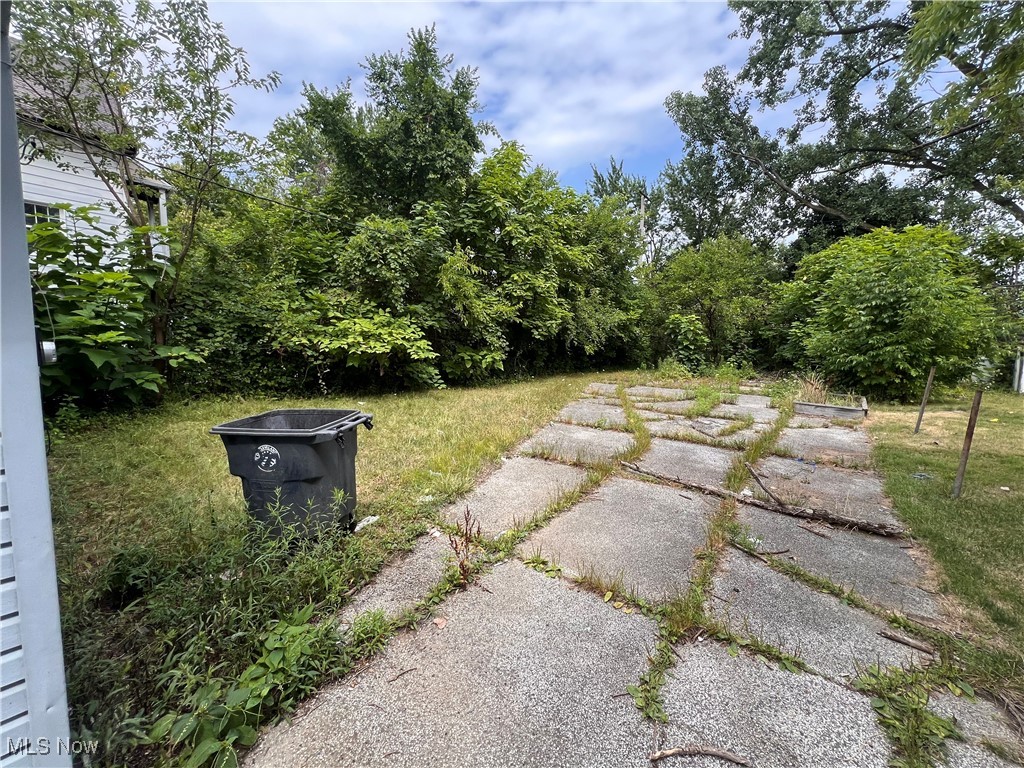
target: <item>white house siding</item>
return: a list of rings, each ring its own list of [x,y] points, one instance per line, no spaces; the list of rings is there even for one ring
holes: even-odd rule
[[[9,739],[15,744],[31,738],[24,657],[25,653],[21,641],[21,618],[19,609],[18,588],[15,577],[13,544],[11,532],[11,520],[3,461],[2,443],[0,443],[0,719],[3,742],[0,746],[0,764],[5,768],[30,764],[30,755],[16,753],[9,743]]]
[[[62,160],[73,167],[65,170],[49,159],[39,156],[21,167],[24,196],[25,202],[49,205],[68,203],[74,207],[99,205],[101,209],[95,213],[100,219],[101,226],[107,228],[118,225],[123,227],[125,219],[115,198],[102,180],[96,177],[90,164],[82,153],[68,150],[62,154]]]
[[[66,168],[51,160],[38,155],[27,163],[23,161],[21,169],[25,202],[51,206],[68,203],[73,207],[98,206],[92,215],[99,217],[99,226],[108,229],[118,226],[126,234],[127,220],[117,200],[103,181],[97,177],[84,153],[69,149],[63,149],[60,162],[70,167]],[[166,225],[166,193],[160,190],[159,214],[154,210],[155,223]],[[171,256],[167,245],[159,245],[154,249],[157,256],[166,260]]]

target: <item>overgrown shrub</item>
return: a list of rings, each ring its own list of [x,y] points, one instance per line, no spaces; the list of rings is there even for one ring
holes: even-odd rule
[[[931,365],[937,365],[936,380],[953,384],[972,372],[993,349],[993,311],[977,285],[977,264],[964,255],[964,241],[946,229],[915,226],[898,233],[882,228],[862,236],[847,238],[802,260],[792,283],[785,286],[784,301],[793,320],[787,352],[799,363],[818,369],[837,383],[860,393],[886,398],[911,399],[918,396]]]
[[[27,231],[32,267],[36,323],[44,339],[56,341],[57,362],[41,367],[42,392],[51,411],[60,402],[75,402],[88,406],[136,404],[162,392],[166,382],[162,370],[186,360],[199,361],[198,356],[186,347],[155,344],[151,326],[155,314],[150,294],[162,273],[172,268],[154,258],[152,249],[163,233],[155,227],[134,228],[124,235],[118,228],[103,228],[93,208],[61,206],[67,213],[67,222],[38,222]]]

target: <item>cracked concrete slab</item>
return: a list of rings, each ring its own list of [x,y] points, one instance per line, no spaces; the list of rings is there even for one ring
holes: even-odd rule
[[[733,450],[694,443],[654,438],[649,449],[638,463],[641,468],[664,476],[687,479],[706,485],[721,485],[734,460],[739,454]]]
[[[748,416],[758,423],[774,423],[779,417],[779,411],[772,408],[723,403],[712,409],[710,413],[712,417],[739,419]]]
[[[976,744],[985,741],[1002,744],[1011,749],[1024,746],[1020,737],[1014,730],[1001,708],[987,700],[979,698],[972,701],[968,698],[933,693],[929,702],[929,708],[937,714],[953,721],[966,739]]]
[[[662,690],[670,723],[665,727],[665,746],[696,743],[726,749],[748,759],[752,765],[767,768],[886,768],[892,752],[878,724],[868,698],[815,675],[789,673],[743,654],[733,659],[720,645],[707,641],[678,647],[680,659]],[[722,762],[710,757],[687,758],[686,768],[721,768]]]
[[[857,466],[862,467],[870,465],[871,444],[867,435],[864,431],[840,427],[812,427],[810,428],[789,428],[782,430],[775,447],[776,451],[812,461],[835,463],[844,466]]]
[[[647,423],[647,429],[653,435],[659,437],[679,439],[705,438],[709,436],[697,431],[690,420],[670,417],[662,420]]]
[[[999,757],[983,747],[977,745],[948,740],[945,742],[947,750],[946,761],[942,764],[950,768],[1018,768],[1018,766]]]
[[[594,382],[587,385],[584,391],[587,394],[598,395],[617,398],[618,394],[618,385],[611,383]]]
[[[587,464],[598,464],[614,461],[617,455],[631,448],[634,442],[631,435],[627,433],[559,423],[551,423],[537,432],[519,448],[519,453],[553,458],[566,462],[577,462]]]
[[[696,400],[688,399],[679,400],[659,401],[645,403],[644,407],[650,410],[676,415],[685,415],[689,409],[696,404]]]
[[[769,487],[781,498],[789,504],[822,508],[843,516],[875,522],[898,523],[892,512],[891,504],[885,496],[881,480],[873,473],[824,466],[792,459],[776,457],[766,457],[758,463],[759,474]]]
[[[807,428],[828,427],[831,423],[827,418],[798,414],[794,414],[790,419],[788,423],[788,428]]]
[[[703,545],[707,536],[707,522],[716,505],[698,494],[687,498],[675,488],[615,476],[596,492],[553,520],[549,525],[533,534],[523,545],[521,552],[528,557],[536,553],[561,566],[569,576],[595,574],[610,583],[620,579],[625,590],[656,601],[686,589],[695,551]]]
[[[730,550],[714,583],[714,593],[719,600],[711,603],[711,610],[726,622],[734,632],[759,638],[782,650],[801,658],[814,670],[836,681],[844,682],[856,677],[872,663],[887,667],[905,667],[931,657],[879,636],[878,632],[888,629],[886,623],[873,615],[844,604],[835,597],[818,592],[756,561],[746,554]]]
[[[346,629],[360,613],[378,610],[391,617],[397,616],[406,610],[414,608],[441,580],[451,560],[452,552],[447,537],[437,530],[419,537],[410,552],[404,553],[390,562],[376,575],[372,581],[361,589],[339,614],[339,624]]]
[[[649,619],[609,609],[598,597],[537,573],[516,562],[506,562],[482,577],[479,586],[453,596],[443,605],[444,629],[430,623],[398,636],[358,674],[322,690],[288,722],[277,725],[265,733],[244,762],[250,768],[305,768],[422,766],[460,768],[467,765],[542,768],[565,765],[611,768],[647,766],[651,730],[624,691],[647,669],[646,655],[656,642],[656,627]]]
[[[650,386],[632,386],[625,390],[626,394],[634,400],[650,400],[655,401],[659,400],[672,401],[684,400],[691,397],[693,392],[681,389]]]
[[[741,504],[737,513],[738,522],[748,528],[750,535],[760,541],[760,548],[767,551],[788,550],[779,557],[787,558],[802,568],[844,587],[852,588],[871,602],[905,613],[916,614],[934,618],[941,614],[934,598],[924,590],[926,579],[924,570],[912,557],[905,541],[826,526]]]
[[[771,408],[771,398],[766,396],[753,394],[738,394],[735,399],[735,405],[742,406],[747,406],[761,408]]]
[[[638,407],[634,409],[636,414],[644,421],[659,421],[673,418],[672,416],[662,412],[651,410],[644,408]]]
[[[625,427],[627,423],[625,411],[618,405],[611,405],[583,400],[570,403],[563,408],[556,417],[559,421],[602,428],[617,427]]]
[[[457,522],[463,519],[464,510],[468,506],[475,520],[480,523],[482,534],[492,537],[529,522],[561,496],[580,487],[586,480],[587,472],[580,468],[533,458],[520,456],[506,459],[498,469],[492,473],[467,496],[445,508],[445,515],[450,521]]]

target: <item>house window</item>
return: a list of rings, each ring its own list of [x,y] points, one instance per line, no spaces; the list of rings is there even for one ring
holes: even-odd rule
[[[60,223],[60,214],[61,212],[59,208],[54,207],[41,204],[26,202],[24,206],[26,222],[26,227],[31,227],[37,223],[48,222]]]

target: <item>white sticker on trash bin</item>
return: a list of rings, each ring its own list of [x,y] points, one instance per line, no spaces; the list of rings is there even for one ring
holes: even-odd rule
[[[277,448],[268,444],[263,444],[258,447],[254,455],[254,461],[261,470],[269,472],[274,470],[280,461],[280,454]]]

